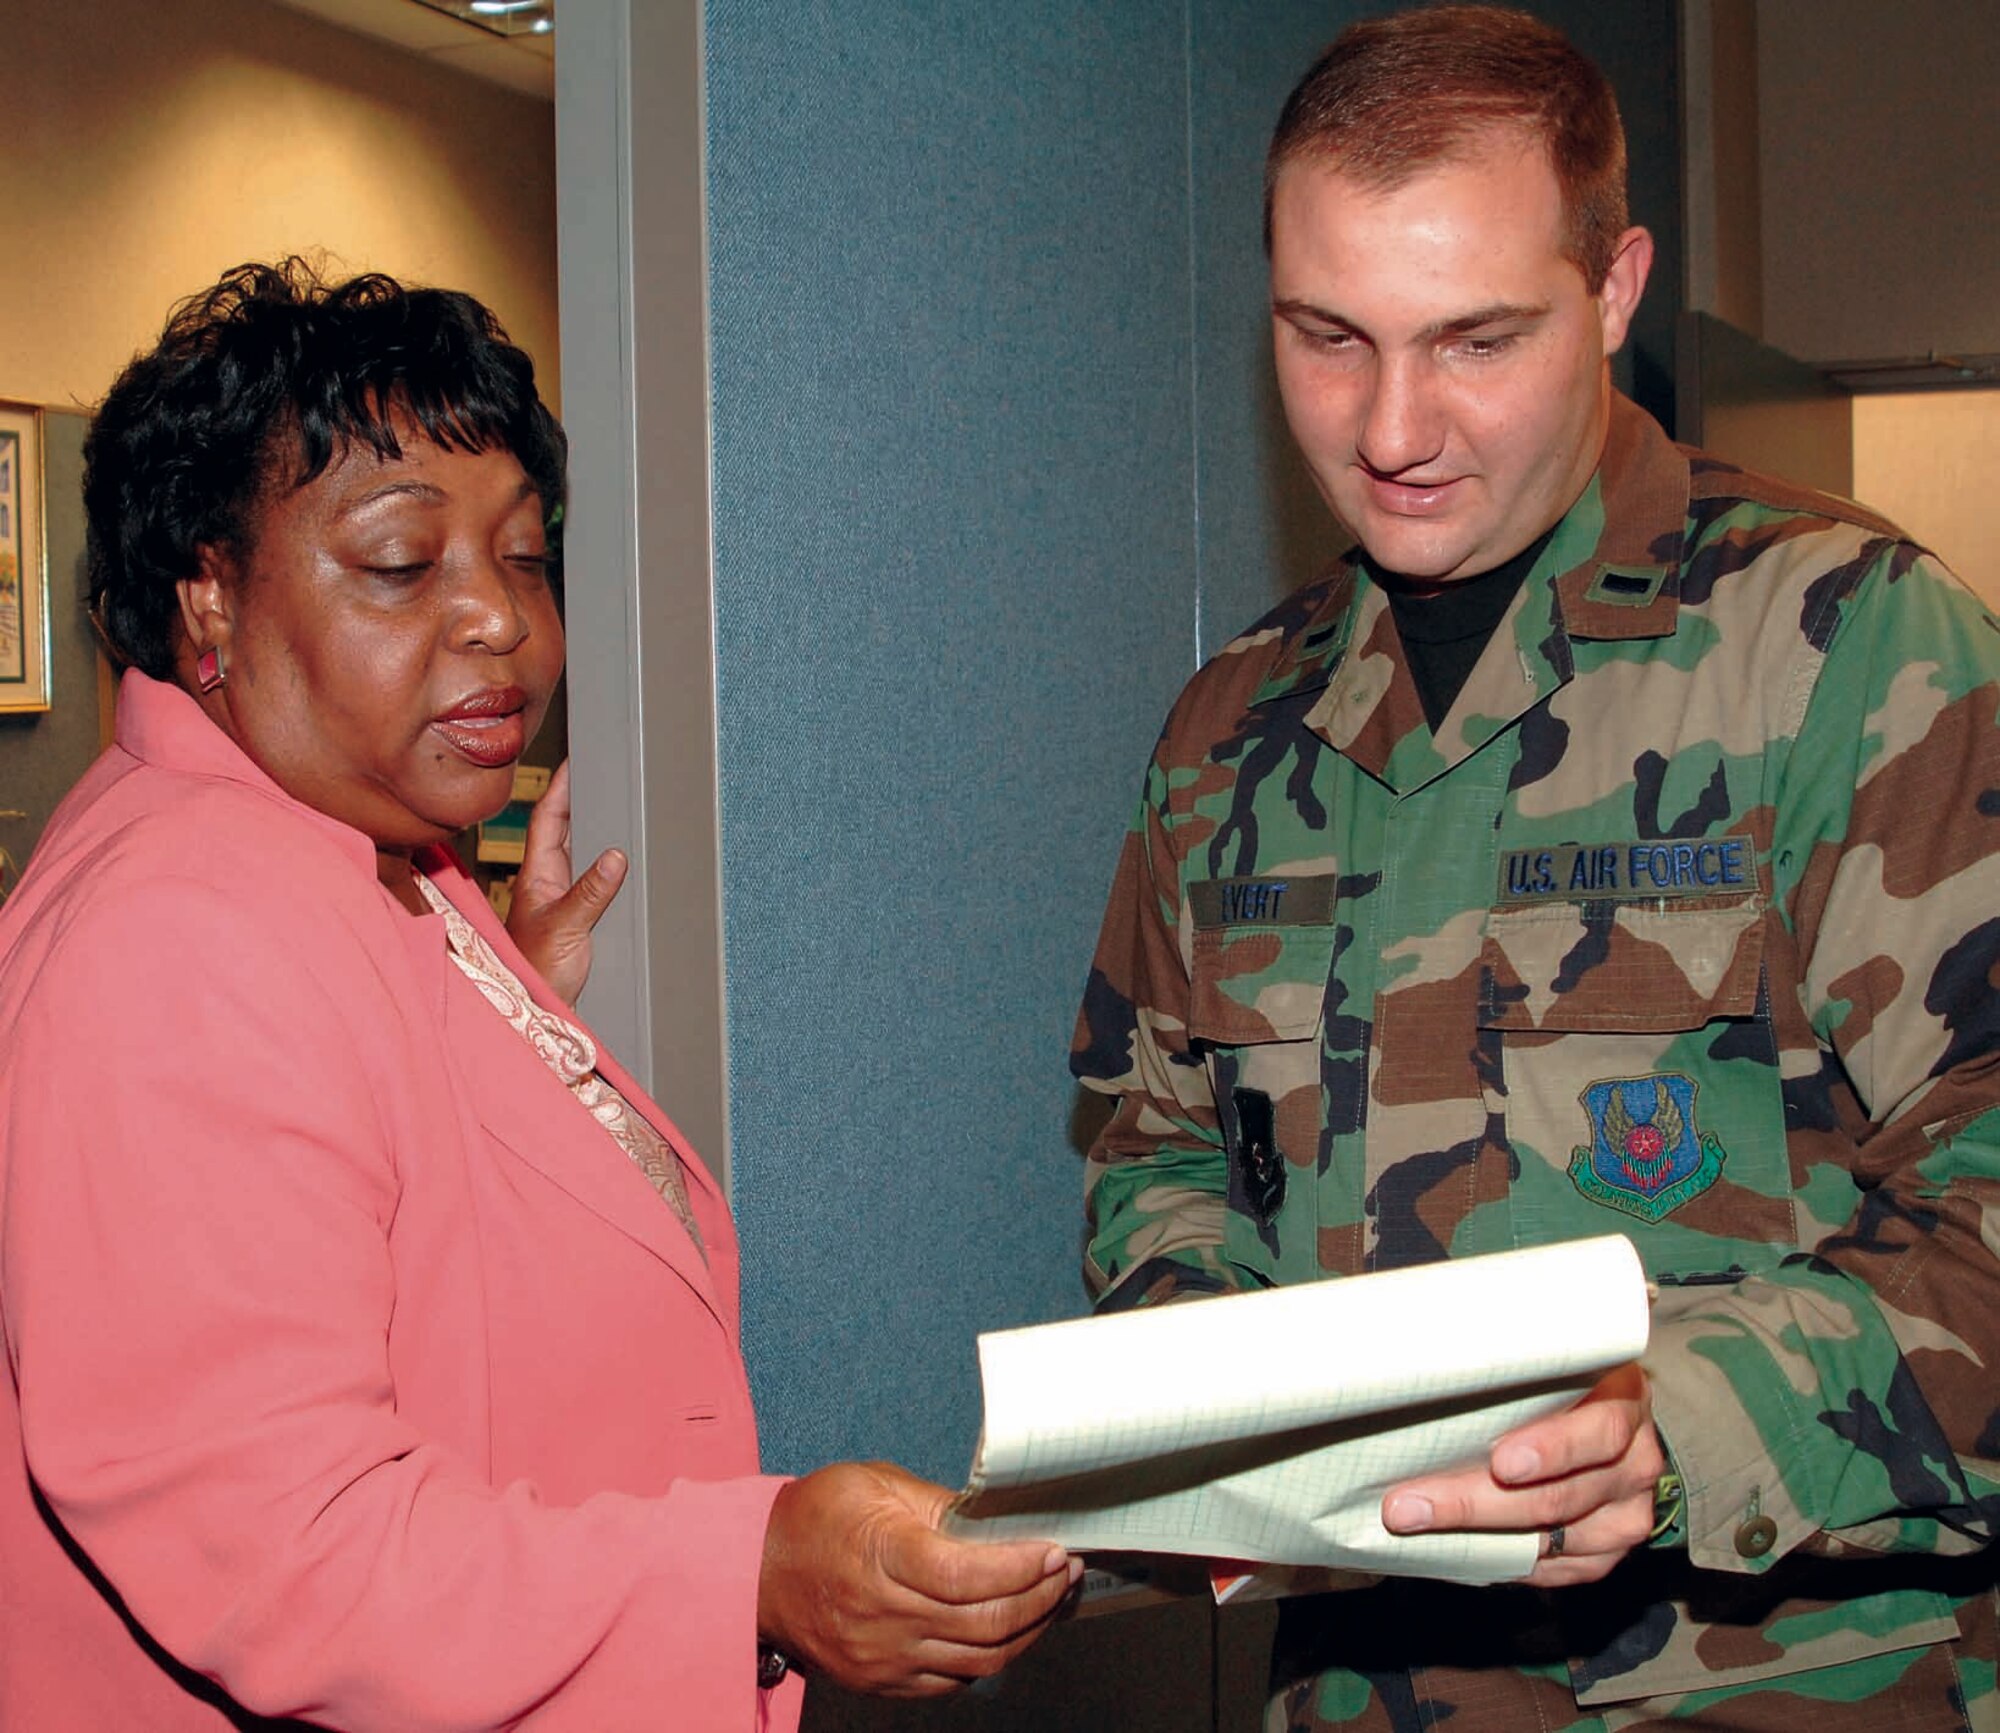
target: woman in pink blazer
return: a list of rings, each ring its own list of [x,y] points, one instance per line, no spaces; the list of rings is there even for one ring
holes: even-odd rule
[[[115,741],[56,814],[0,925],[0,1652],[0,1728],[7,1733],[209,1733],[260,1715],[349,1730],[753,1729],[796,1722],[799,1667],[860,1687],[921,1695],[994,1670],[1040,1630],[1077,1569],[1057,1548],[965,1546],[934,1531],[945,1493],[887,1466],[838,1465],[792,1483],[761,1476],[737,1330],[738,1255],[723,1198],[662,1113],[573,1017],[574,980],[544,981],[442,845],[502,805],[562,666],[551,570],[563,488],[562,435],[536,396],[528,361],[469,298],[366,278],[327,288],[292,266],[240,269],[177,313],[160,345],[123,374],[92,426],[86,477],[94,612],[124,664]],[[525,899],[522,925],[540,955],[564,956],[616,875],[606,859],[565,899]]]

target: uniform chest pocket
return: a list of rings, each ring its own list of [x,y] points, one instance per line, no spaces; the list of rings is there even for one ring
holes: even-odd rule
[[[1493,908],[1482,933],[1480,1026],[1520,1032],[1667,1032],[1697,1029],[1717,1019],[1756,1015],[1764,938],[1762,900],[1756,896],[1670,903],[1572,902]]]
[[[1212,882],[1189,887],[1194,927],[1190,956],[1189,1036],[1204,1053],[1229,1166],[1225,1253],[1234,1262],[1265,1282],[1318,1275],[1312,1180],[1322,1144],[1322,1039],[1329,983],[1342,931],[1333,921],[1333,878],[1320,880]],[[1285,914],[1297,908],[1308,919],[1271,919],[1265,885],[1286,884]]]
[[[1630,1233],[1655,1277],[1765,1268],[1796,1245],[1796,1228],[1778,1060],[1764,975],[1766,912],[1760,893],[1652,902],[1570,901],[1492,908],[1482,934],[1478,1020],[1489,1052],[1488,1107],[1503,1119],[1522,1171],[1512,1198],[1514,1238],[1522,1245],[1612,1228]]]
[[[1335,953],[1337,876],[1329,873],[1196,881],[1186,888],[1191,928],[1189,1034],[1213,1047],[1234,1047],[1309,1040],[1320,1030],[1327,981]]]
[[[1333,957],[1336,929],[1330,924],[1272,924],[1198,928],[1194,936],[1190,970],[1189,1034],[1213,1046],[1238,1046],[1309,1040],[1320,1031],[1326,985]]]

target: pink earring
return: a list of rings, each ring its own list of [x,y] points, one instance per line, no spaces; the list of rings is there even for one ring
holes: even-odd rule
[[[212,693],[224,685],[226,677],[221,652],[218,647],[212,647],[200,653],[197,663],[197,678],[200,691],[204,694]]]

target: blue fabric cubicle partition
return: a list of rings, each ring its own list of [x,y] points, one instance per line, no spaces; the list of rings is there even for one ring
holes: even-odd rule
[[[1263,146],[1284,94],[1321,44],[1373,6],[1293,0],[1018,0],[1000,8],[907,0],[709,0],[706,49],[716,640],[733,1191],[746,1249],[745,1332],[770,1467],[797,1471],[840,1456],[888,1454],[949,1482],[966,1469],[977,1428],[976,1332],[1081,1312],[1079,1175],[1065,1047],[1119,840],[1164,709],[1193,666],[1323,562],[1342,541],[1286,444],[1269,370],[1259,210]],[[1655,374],[1678,301],[1678,142],[1672,0],[1539,5],[1604,62],[1619,87],[1633,144],[1635,209],[1667,243],[1640,336]]]
[[[1064,1053],[1116,847],[1164,701],[1193,665],[1191,355],[1183,21],[1178,5],[935,7],[869,0],[784,8],[715,0],[707,23],[717,668],[734,1199],[746,1246],[745,1334],[771,1466],[792,1471],[845,1455],[889,1454],[946,1481],[964,1474],[977,1431],[976,1331],[1082,1311],[1077,1262],[1080,1175]]]

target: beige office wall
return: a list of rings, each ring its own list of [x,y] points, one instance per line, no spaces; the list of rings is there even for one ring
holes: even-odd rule
[[[263,0],[65,0],[7,7],[0,75],[6,94],[0,134],[0,398],[72,407],[94,403],[129,356],[156,336],[169,304],[241,261],[322,249],[336,269],[375,269],[477,293],[532,355],[553,401],[558,377],[552,105],[440,67]]]
[[[1854,495],[1891,518],[1939,554],[1993,607],[2000,610],[2000,390],[1961,391],[1858,396],[1854,401]]]

